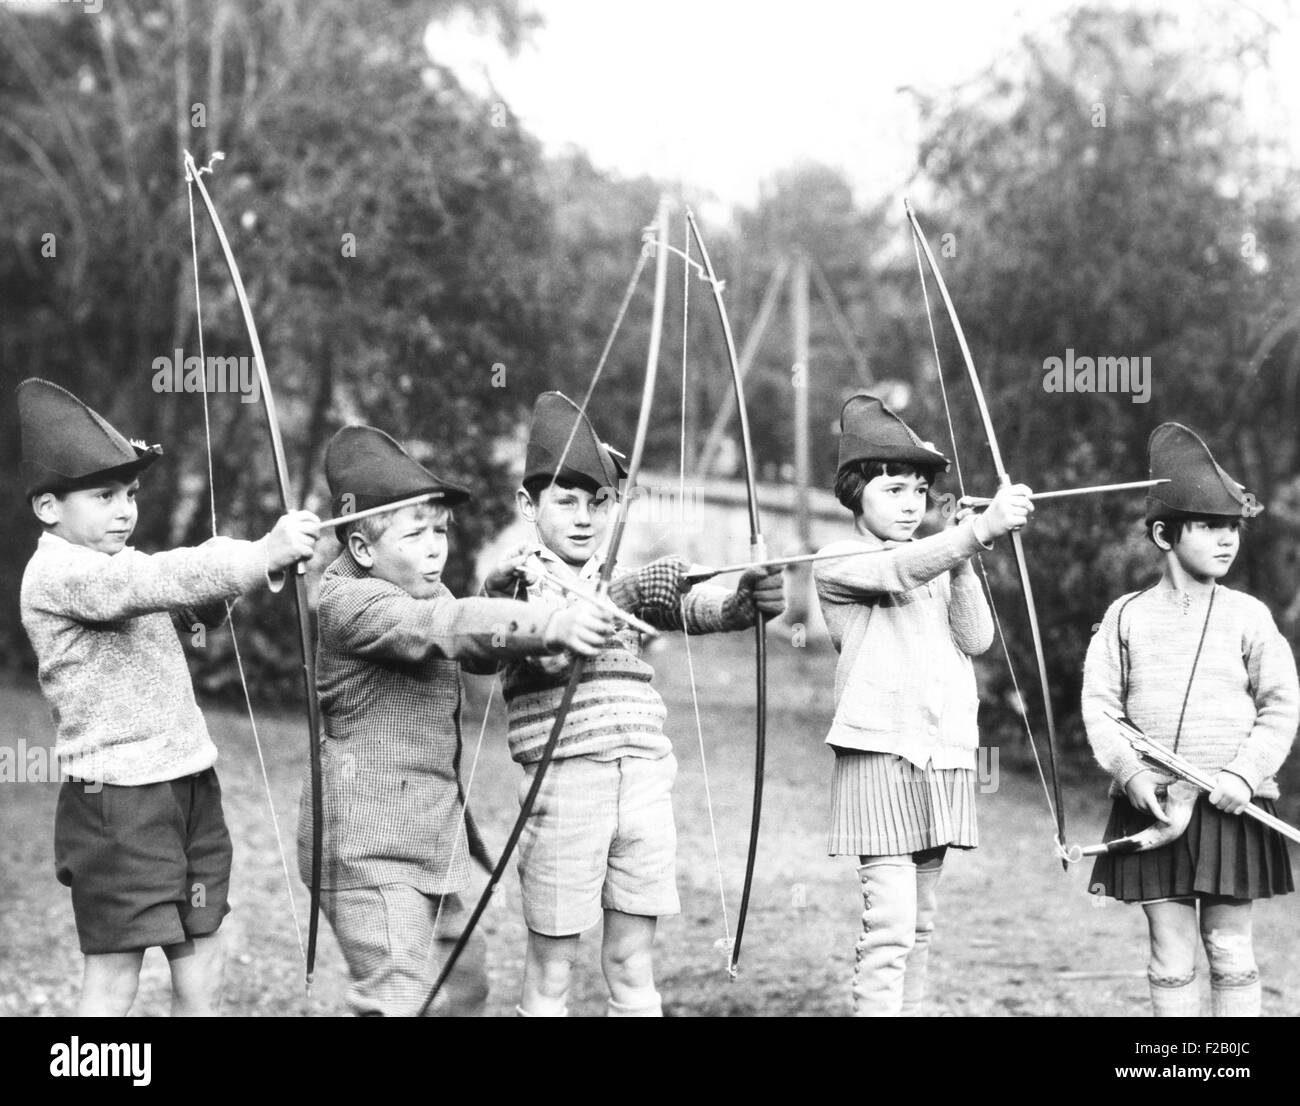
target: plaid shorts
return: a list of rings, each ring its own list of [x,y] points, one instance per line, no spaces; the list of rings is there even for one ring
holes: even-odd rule
[[[227,912],[232,849],[222,810],[220,785],[212,768],[177,780],[138,786],[102,785],[97,791],[72,780],[63,783],[58,796],[55,825],[56,878],[70,889],[81,952],[91,955],[178,944],[216,932]]]
[[[628,755],[608,762],[582,757],[556,759],[551,764],[520,842],[519,865],[525,921],[530,930],[548,937],[578,934],[598,924],[604,909],[656,918],[681,912],[676,885],[676,835],[670,794],[678,768],[672,753],[656,759]],[[536,771],[536,764],[528,764],[518,792],[521,804]]]
[[[380,887],[322,891],[321,905],[347,962],[351,980],[346,1001],[357,1016],[413,1016],[417,1014],[468,917],[459,896],[426,894],[408,884],[387,884]],[[429,1014],[433,1016],[482,1016],[488,994],[485,937],[475,932]]]

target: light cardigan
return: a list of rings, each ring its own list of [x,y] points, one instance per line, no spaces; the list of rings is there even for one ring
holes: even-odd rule
[[[20,594],[21,620],[37,655],[39,680],[57,729],[57,752],[64,775],[111,784],[133,786],[166,781],[203,771],[214,764],[218,756],[194,697],[190,674],[170,611],[235,598],[262,583],[282,586],[282,576],[267,577],[267,541],[248,542],[216,537],[198,546],[149,555],[128,547],[111,556],[45,532],[24,572]]]
[[[836,671],[834,720],[825,742],[841,748],[897,754],[919,767],[974,769],[978,737],[977,721],[978,695],[970,657],[984,652],[993,641],[992,618],[982,589],[968,559],[988,546],[979,541],[973,517],[934,536],[901,544],[862,536],[828,545],[821,553],[861,551],[863,555],[815,563],[814,576],[824,618],[840,657]]]
[[[1207,627],[1208,593],[1191,595],[1163,580],[1149,591],[1127,595],[1111,604],[1087,651],[1081,705],[1088,738],[1099,764],[1112,776],[1114,794],[1146,766],[1103,712],[1124,713],[1153,740],[1173,748],[1185,697],[1186,705],[1177,752],[1198,767],[1213,772],[1225,770],[1243,778],[1257,797],[1276,798],[1279,794],[1274,775],[1287,756],[1300,722],[1300,692],[1293,653],[1264,604],[1245,594],[1217,584]],[[1204,628],[1205,632],[1193,679],[1193,665]],[[1125,674],[1127,678],[1127,699],[1122,695]]]

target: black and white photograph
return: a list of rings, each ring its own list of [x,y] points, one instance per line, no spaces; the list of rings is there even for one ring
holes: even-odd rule
[[[1151,1026],[1146,1019],[1300,1017],[1300,751],[1300,14],[1292,0],[947,0],[905,5],[845,0],[0,0],[0,1016],[79,1020],[33,1053],[39,1073],[150,1083],[149,1025],[170,1017],[1076,1018],[1069,1043],[1114,1085],[1196,1081],[1227,1097],[1267,1059],[1265,1025]],[[928,1050],[969,1039],[970,1021],[897,1025],[867,1041]]]

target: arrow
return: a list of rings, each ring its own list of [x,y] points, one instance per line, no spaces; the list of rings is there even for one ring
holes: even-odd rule
[[[1032,501],[1044,500],[1076,496],[1147,488],[1169,482],[1169,479],[1157,479],[1051,491],[1031,494],[1028,498]],[[990,497],[962,496],[958,502],[961,507],[985,507],[994,501]]]
[[[840,559],[862,555],[873,551],[868,549],[863,549],[850,552],[804,554],[778,558],[732,564],[721,567],[694,566],[682,577],[691,584],[704,581],[719,575],[758,568],[766,568]]]

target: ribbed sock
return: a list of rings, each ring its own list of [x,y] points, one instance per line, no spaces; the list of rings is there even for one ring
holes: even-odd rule
[[[1212,1013],[1214,1017],[1259,1017],[1261,1013],[1261,986],[1258,971],[1222,974],[1211,973]]]
[[[611,997],[608,1001],[607,1017],[663,1017],[662,1000],[660,994],[656,991],[651,990],[642,995],[636,996],[636,1001],[629,1003],[619,1003]]]
[[[568,1012],[567,1005],[562,1005],[550,1010],[536,1011],[529,1011],[524,1009],[521,1005],[516,1005],[516,1015],[522,1017],[568,1017]]]
[[[1186,977],[1160,977],[1148,975],[1154,1017],[1198,1017],[1200,1013],[1200,1003],[1196,985],[1196,977],[1194,972]]]

